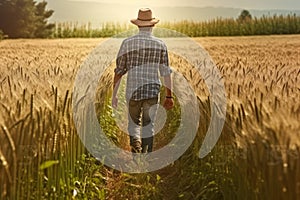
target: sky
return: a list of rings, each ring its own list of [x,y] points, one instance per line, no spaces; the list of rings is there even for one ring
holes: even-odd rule
[[[47,8],[54,10],[54,13],[49,20],[52,22],[76,22],[85,24],[89,22],[95,27],[104,22],[127,22],[136,17],[139,8],[148,7],[152,9],[154,17],[158,18],[162,21],[169,21],[192,20],[199,21],[214,19],[218,17],[229,18],[234,18],[238,16],[243,8],[250,10],[251,14],[258,17],[262,16],[264,14],[279,13],[298,13],[300,16],[300,0],[46,0],[48,4]],[[44,0],[34,0],[39,2]],[[293,10],[298,10],[297,12],[293,12]]]
[[[89,1],[105,3],[113,4],[114,3],[119,4],[123,4],[141,6],[155,7],[162,6],[182,6],[203,7],[211,6],[218,7],[230,7],[234,8],[255,9],[277,9],[300,10],[300,0],[208,0],[152,0],[69,0],[72,1],[78,1],[85,2]]]

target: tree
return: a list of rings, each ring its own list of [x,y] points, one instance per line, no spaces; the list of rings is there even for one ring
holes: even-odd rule
[[[47,24],[47,19],[53,14],[52,10],[47,11],[46,8],[47,2],[43,1],[44,2],[37,3],[33,0],[1,0],[0,5],[0,29],[11,38],[25,38],[44,37],[48,37],[51,33],[54,25],[50,24]]]
[[[52,34],[53,29],[55,26],[55,24],[48,24],[47,21],[48,18],[51,17],[54,12],[53,10],[46,10],[47,3],[48,2],[44,1],[39,3],[36,5],[36,10],[35,14],[37,19],[36,20],[36,24],[35,37],[43,38],[47,37]]]
[[[4,34],[2,30],[0,30],[0,39],[1,41],[4,37]]]
[[[238,19],[238,21],[242,22],[246,22],[251,20],[252,18],[252,17],[249,11],[247,10],[243,10],[239,16]]]

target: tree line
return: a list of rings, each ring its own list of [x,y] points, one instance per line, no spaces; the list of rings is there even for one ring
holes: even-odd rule
[[[282,15],[278,15],[268,16],[265,15],[259,18],[256,17],[252,18],[251,15],[244,18],[240,16],[240,17],[236,19],[230,18],[225,19],[221,18],[214,19],[209,21],[201,22],[196,22],[184,21],[176,23],[167,23],[161,24],[162,27],[172,29],[182,33],[191,37],[210,36],[237,36],[260,35],[287,34],[300,34],[300,17],[295,14],[290,14],[286,16]]]
[[[219,18],[206,21],[191,21],[187,20],[176,22],[162,22],[157,25],[157,27],[170,29],[181,33],[190,37],[217,36],[238,36],[261,35],[284,34],[300,34],[300,17],[295,14],[266,16],[259,17],[252,17],[249,11],[242,11],[238,18]],[[91,24],[87,24],[79,25],[78,23],[67,22],[63,23],[56,23],[55,29],[53,37],[58,38],[62,38],[83,37],[87,38],[106,37],[110,37],[135,28],[134,26],[127,23],[124,24],[108,22],[102,24],[101,28],[91,28]],[[158,33],[157,36],[163,36]]]

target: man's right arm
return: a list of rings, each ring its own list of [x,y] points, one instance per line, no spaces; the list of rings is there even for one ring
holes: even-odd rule
[[[167,47],[165,45],[165,50],[163,51],[162,52],[160,64],[160,66],[159,68],[161,76],[165,77],[164,78],[165,91],[166,93],[164,104],[163,104],[166,109],[168,110],[174,107],[174,103],[172,95],[172,83],[171,76],[172,70],[170,69],[169,62]]]
[[[172,89],[171,76],[169,75],[165,76],[164,77],[164,81],[166,93],[166,97],[171,97],[172,95]]]
[[[168,110],[173,108],[174,104],[172,93],[172,85],[171,76],[170,74],[165,76],[164,75],[164,80],[166,96],[165,95],[164,107]]]

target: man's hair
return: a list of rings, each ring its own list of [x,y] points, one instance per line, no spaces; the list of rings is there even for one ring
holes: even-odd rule
[[[138,30],[145,31],[152,31],[152,29],[154,26],[155,25],[151,26],[141,26],[137,27],[140,29]]]

